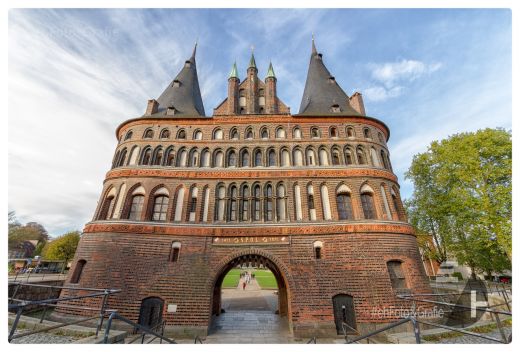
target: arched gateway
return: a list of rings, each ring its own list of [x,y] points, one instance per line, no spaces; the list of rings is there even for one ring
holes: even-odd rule
[[[407,223],[396,176],[393,172],[387,143],[391,132],[383,122],[366,114],[361,94],[347,96],[325,66],[324,59],[313,44],[306,83],[299,112],[293,115],[277,94],[277,79],[271,64],[264,80],[259,77],[254,55],[250,59],[245,79],[240,80],[236,64],[229,75],[227,97],[215,108],[211,117],[206,117],[198,83],[195,53],[185,62],[181,71],[158,98],[149,100],[144,115],[122,122],[116,130],[117,144],[111,170],[107,173],[93,220],[86,225],[75,256],[66,285],[121,289],[122,293],[109,298],[108,307],[133,320],[154,324],[159,320],[166,321],[166,330],[173,335],[205,335],[222,308],[221,285],[226,272],[242,263],[257,263],[271,269],[278,283],[278,312],[286,317],[294,336],[337,336],[344,322],[361,330],[365,326],[394,321],[405,304],[395,296],[401,292],[429,293],[430,289],[412,227]],[[69,302],[55,310],[61,314],[77,314]],[[89,302],[95,309],[100,302]]]
[[[221,314],[222,309],[221,305],[222,299],[222,283],[225,276],[231,269],[244,266],[249,267],[263,267],[269,269],[273,274],[276,280],[278,287],[277,293],[278,297],[277,312],[280,316],[288,318],[289,326],[291,321],[290,317],[288,299],[289,299],[288,288],[288,275],[287,270],[279,261],[264,251],[256,249],[239,252],[233,255],[231,260],[225,259],[226,264],[222,265],[215,278],[213,285],[212,305],[211,314],[217,316]]]

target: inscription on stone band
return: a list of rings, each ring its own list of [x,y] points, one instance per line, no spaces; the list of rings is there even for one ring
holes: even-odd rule
[[[263,236],[245,237],[242,236],[238,237],[213,237],[213,245],[260,245],[283,244],[289,244],[290,242],[287,236],[282,237],[276,236]]]

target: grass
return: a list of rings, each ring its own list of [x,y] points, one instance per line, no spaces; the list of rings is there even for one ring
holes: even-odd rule
[[[459,332],[453,331],[449,331],[451,332],[446,332],[434,335],[424,336],[422,339],[426,341],[433,342],[437,342],[444,339],[458,337],[465,335]],[[490,324],[484,325],[471,328],[465,330],[476,333],[483,334],[490,333],[498,328],[495,322]],[[501,322],[503,326],[512,326],[512,319],[507,319]]]
[[[261,289],[277,289],[278,287],[277,282],[272,272],[268,270],[251,270],[251,272],[255,274],[255,278]],[[231,269],[224,278],[222,285],[222,288],[236,288],[239,282],[240,278],[240,273],[243,271],[239,269]]]

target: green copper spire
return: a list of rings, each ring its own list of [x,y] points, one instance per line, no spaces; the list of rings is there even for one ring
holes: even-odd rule
[[[249,65],[248,69],[249,68],[253,68],[257,69],[255,60],[253,51],[251,57]]]
[[[236,79],[240,78],[238,76],[236,62],[236,60],[233,65],[232,69],[229,75],[228,79],[233,78],[238,78]]]
[[[266,78],[276,78],[273,67],[271,61],[268,69]]]

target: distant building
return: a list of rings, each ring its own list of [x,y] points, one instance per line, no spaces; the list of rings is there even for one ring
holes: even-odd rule
[[[344,321],[353,327],[396,320],[396,315],[383,316],[374,314],[374,310],[390,310],[409,304],[395,297],[404,292],[427,293],[430,289],[412,226],[408,224],[401,200],[398,181],[392,170],[387,143],[391,132],[383,122],[366,114],[361,93],[347,95],[326,67],[313,42],[306,83],[299,111],[294,115],[277,94],[277,78],[271,63],[264,80],[259,77],[255,58],[252,54],[242,82],[235,63],[228,79],[227,97],[214,109],[212,117],[206,117],[199,86],[194,50],[180,72],[157,99],[149,100],[144,115],[127,120],[118,126],[116,135],[119,142],[114,155],[112,169],[108,171],[93,220],[86,225],[66,285],[120,288],[123,293],[110,298],[110,307],[136,322],[152,326],[161,319],[166,319],[167,330],[196,335],[206,334],[213,318],[221,313],[221,286],[224,276],[230,269],[242,264],[263,265],[273,271],[278,283],[278,310],[296,336],[337,336]],[[57,312],[66,313],[68,308],[62,307]]]

